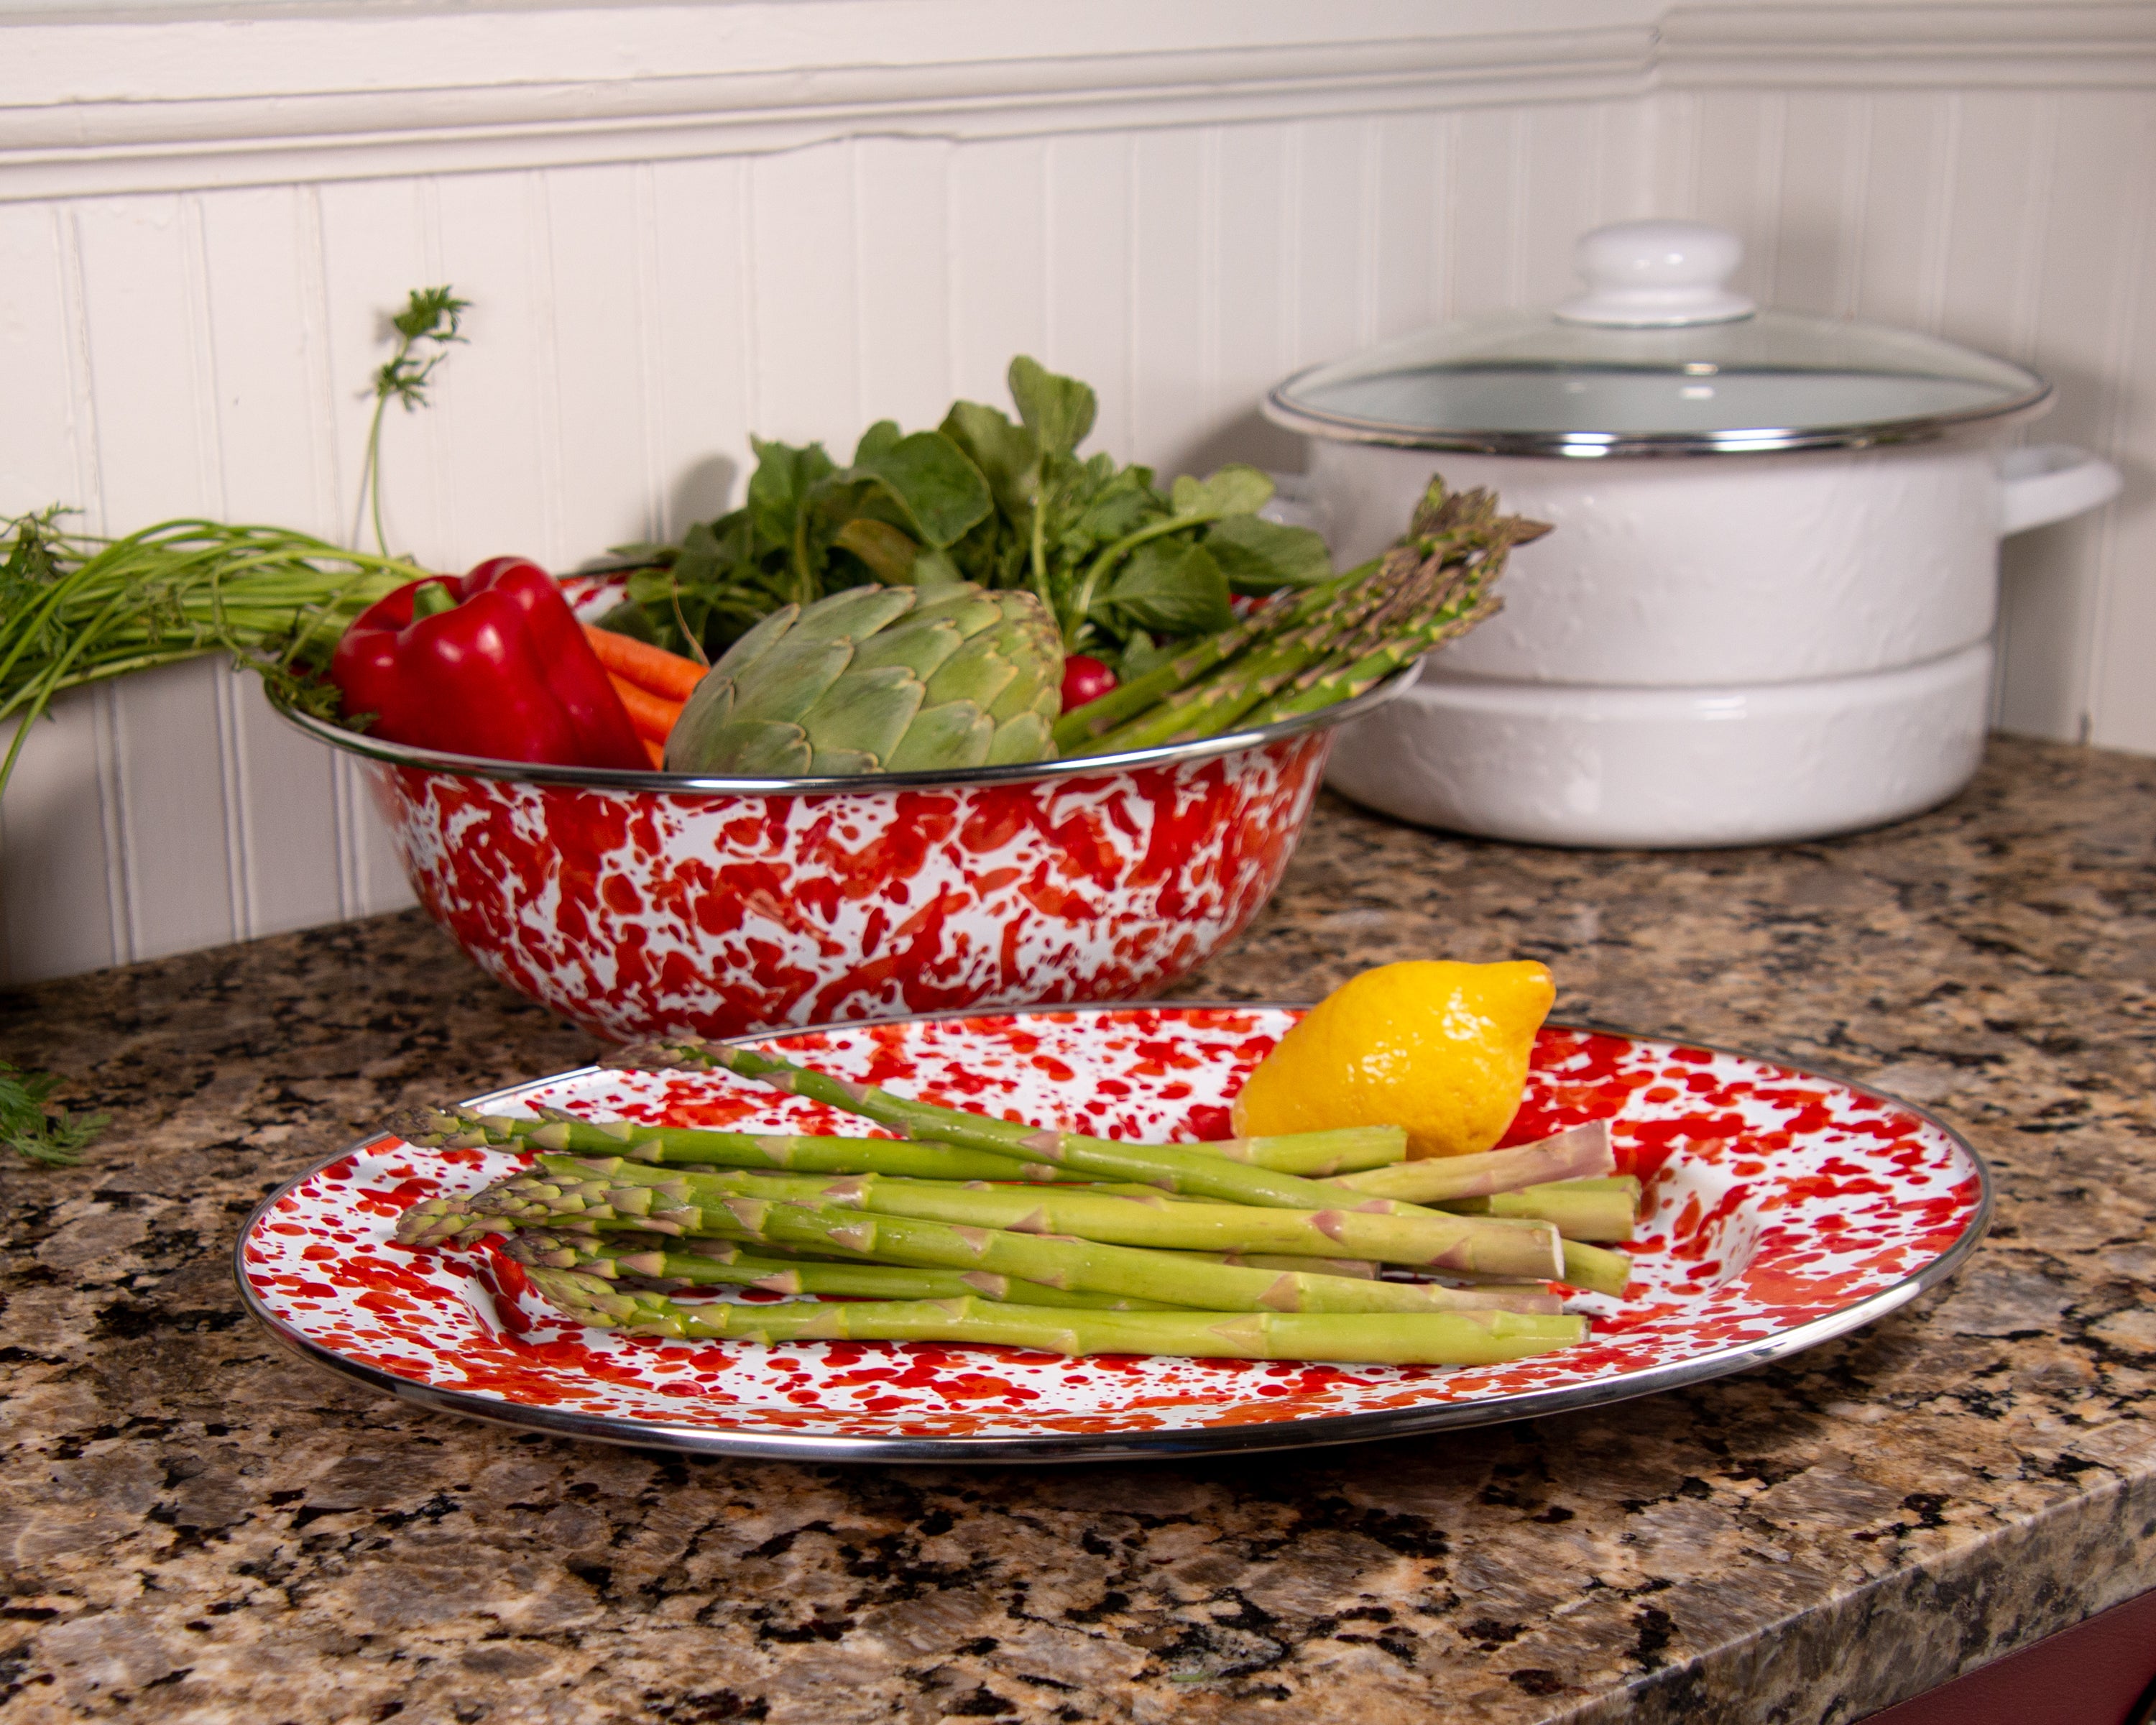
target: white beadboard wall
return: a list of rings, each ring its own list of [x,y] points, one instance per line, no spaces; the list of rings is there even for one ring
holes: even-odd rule
[[[413,285],[450,282],[475,303],[428,410],[389,424],[385,459],[392,538],[444,568],[513,550],[567,567],[621,540],[676,531],[738,494],[751,433],[845,444],[874,418],[930,424],[957,393],[1000,400],[1004,363],[1020,351],[1093,381],[1103,399],[1096,444],[1176,471],[1235,457],[1294,466],[1295,444],[1255,418],[1260,393],[1285,372],[1442,317],[1554,299],[1568,290],[1572,239],[1595,223],[1650,213],[1704,217],[1744,236],[1743,290],[1779,306],[1906,322],[2015,357],[2055,381],[2060,405],[2036,434],[2100,449],[2128,472],[2126,495],[2099,515],[2009,547],[1999,721],[2005,728],[2156,752],[2156,425],[2151,199],[2156,183],[2156,9],[2147,6],[1541,8],[1518,40],[1402,28],[1458,8],[1372,3],[1266,39],[1305,44],[1295,64],[1252,59],[1250,14],[1185,8],[1215,39],[1170,42],[1084,78],[979,74],[1002,97],[959,112],[948,68],[891,71],[850,107],[808,94],[770,97],[755,124],[590,128],[557,115],[461,133],[453,123],[255,138],[246,102],[275,105],[275,81],[146,146],[124,91],[74,90],[121,120],[63,124],[24,90],[99,27],[0,17],[0,513],[64,500],[116,531],[188,512],[348,532],[383,317]],[[354,772],[273,718],[252,679],[207,661],[67,696],[29,742],[0,814],[0,983],[54,976],[403,906],[410,897]],[[1625,12],[1602,40],[1573,26]]]

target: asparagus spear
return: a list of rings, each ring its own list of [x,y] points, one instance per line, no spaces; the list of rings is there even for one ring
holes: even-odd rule
[[[1573,1241],[1622,1242],[1629,1240],[1636,1218],[1640,1189],[1638,1181],[1628,1176],[1538,1184],[1509,1192],[1445,1201],[1440,1207],[1457,1214],[1549,1221],[1566,1240]]]
[[[414,1205],[399,1219],[398,1237],[414,1245],[532,1224],[606,1231],[642,1230],[669,1235],[802,1246],[915,1266],[985,1271],[1055,1286],[1208,1310],[1418,1311],[1458,1309],[1466,1303],[1453,1288],[1209,1264],[1184,1254],[737,1196],[708,1205],[690,1201],[684,1176],[662,1185],[615,1186],[601,1178],[579,1182],[522,1173],[459,1199],[434,1199]],[[1492,1222],[1492,1230],[1527,1229],[1527,1224]]]
[[[1051,733],[1060,752],[1069,755],[1081,744],[1102,736],[1173,694],[1248,647],[1314,618],[1378,569],[1376,559],[1296,595],[1280,595],[1231,628],[1196,639],[1170,660],[1060,717]]]
[[[1505,540],[1500,535],[1491,550],[1486,533],[1476,532],[1466,559],[1451,561],[1460,546],[1450,537],[1431,542],[1440,547],[1417,563],[1414,549],[1404,547],[1390,554],[1414,572],[1399,581],[1381,608],[1339,639],[1322,661],[1310,665],[1246,716],[1242,721],[1254,727],[1351,698],[1499,609],[1502,602],[1486,591],[1503,571]]]
[[[1502,600],[1491,594],[1464,605],[1443,607],[1424,619],[1404,628],[1401,633],[1351,659],[1343,655],[1316,668],[1240,716],[1245,728],[1257,728],[1356,697],[1447,641],[1465,633],[1502,608]]]
[[[982,1269],[1034,1281],[1179,1306],[1209,1309],[1355,1312],[1450,1310],[1482,1307],[1494,1291],[1504,1306],[1537,1304],[1547,1291],[1538,1286],[1524,1296],[1517,1289],[1464,1291],[1424,1284],[1380,1282],[1296,1268],[1282,1270],[1209,1263],[1183,1252],[906,1217],[871,1215],[844,1209],[736,1198],[723,1210],[753,1236],[803,1245],[835,1245],[898,1262]]]
[[[1568,1238],[1562,1243],[1563,1269],[1558,1280],[1571,1286],[1609,1296],[1623,1296],[1629,1283],[1632,1261],[1626,1255]]]
[[[1067,717],[1057,728],[1056,742],[1065,757],[1137,748],[1219,732],[1237,725],[1255,727],[1351,698],[1494,612],[1500,603],[1486,591],[1502,574],[1509,548],[1549,531],[1544,524],[1498,515],[1496,495],[1486,490],[1452,494],[1433,479],[1406,536],[1379,561],[1371,578],[1353,587],[1337,586],[1267,634],[1228,632],[1224,652],[1191,655],[1170,673],[1163,668]]]
[[[1013,1154],[961,1149],[933,1142],[782,1134],[755,1134],[656,1127],[629,1121],[588,1121],[550,1109],[538,1117],[485,1115],[454,1109],[417,1109],[392,1118],[388,1127],[407,1141],[421,1146],[516,1145],[531,1148],[630,1157],[651,1164],[715,1165],[842,1174],[870,1173],[956,1180],[1075,1180],[1083,1177]]]
[[[1239,1165],[1185,1146],[1137,1145],[1043,1129],[896,1096],[880,1088],[839,1078],[748,1049],[686,1037],[624,1049],[613,1064],[636,1068],[716,1068],[872,1119],[910,1137],[937,1139],[966,1147],[1025,1156],[1114,1181],[1137,1181],[1237,1204],[1312,1211],[1329,1209],[1340,1203],[1342,1193],[1337,1185]],[[1419,1208],[1373,1197],[1355,1207],[1363,1214],[1416,1214]]]
[[[1323,684],[1325,696],[1294,710],[1301,711],[1357,693],[1425,649],[1424,637],[1464,586],[1472,586],[1476,577],[1466,568],[1446,569],[1442,554],[1421,560],[1410,547],[1387,552],[1373,582],[1303,628],[1236,658],[1157,706],[1072,753],[1101,752],[1220,733],[1239,724],[1255,725],[1291,692]],[[1345,684],[1327,674],[1356,666],[1360,680]],[[1373,655],[1388,653],[1385,671],[1372,675]]]
[[[1525,1312],[1555,1312],[1563,1310],[1563,1297],[1543,1282],[1510,1282],[1494,1278],[1474,1278],[1475,1286],[1453,1288],[1460,1309],[1496,1309]],[[1308,1271],[1367,1280],[1376,1279],[1380,1266],[1368,1260],[1311,1260],[1288,1254],[1183,1254],[1245,1267]]]
[[[1441,581],[1419,592],[1404,583],[1390,615],[1373,621],[1325,663],[1306,669],[1289,685],[1241,717],[1253,729],[1352,698],[1501,609],[1502,601],[1488,591],[1502,573],[1512,546],[1530,542],[1550,531],[1548,524],[1498,514],[1496,494],[1483,489],[1447,494],[1439,479],[1434,479],[1393,557],[1419,557],[1424,574],[1443,571]]]
[[[1192,1142],[1179,1147],[1276,1172],[1327,1180],[1339,1174],[1399,1164],[1404,1158],[1408,1142],[1405,1128],[1394,1126],[1369,1126],[1277,1135]],[[1083,1179],[1084,1175],[1070,1170],[1061,1177],[1067,1180]]]
[[[696,1253],[680,1251],[665,1236],[612,1235],[603,1243],[521,1229],[510,1235],[502,1248],[512,1259],[530,1267],[572,1269],[614,1282],[625,1275],[676,1285],[745,1286],[790,1295],[824,1295],[895,1300],[980,1297],[1033,1306],[1106,1309],[1157,1309],[1150,1303],[1063,1289],[978,1271],[964,1272],[862,1263],[819,1262],[752,1255],[724,1241],[701,1241]]]
[[[1341,1317],[1203,1312],[1083,1312],[971,1299],[829,1304],[683,1306],[658,1295],[627,1292],[575,1271],[540,1269],[529,1272],[536,1291],[567,1317],[588,1325],[685,1339],[737,1337],[768,1343],[837,1338],[975,1343],[1077,1355],[1101,1353],[1465,1366],[1501,1363],[1573,1344],[1586,1335],[1586,1321],[1573,1317],[1488,1312]]]
[[[1227,730],[1239,715],[1260,703],[1306,666],[1326,659],[1336,643],[1383,603],[1388,593],[1375,581],[1305,624],[1262,642],[1123,724],[1065,752],[1068,755],[1108,753],[1154,747],[1173,741]]]
[[[1500,1296],[1493,1308],[1524,1312],[1556,1312],[1563,1310],[1563,1298],[1543,1282],[1510,1282],[1501,1277],[1445,1271],[1445,1277],[1469,1285],[1454,1289],[1456,1293]],[[1188,1253],[1183,1255],[1235,1266],[1278,1270],[1299,1270],[1366,1280],[1378,1277],[1381,1266],[1370,1260],[1308,1259],[1292,1255]]]
[[[1306,1257],[1300,1255],[1230,1252],[1191,1254],[1213,1261],[1247,1267],[1298,1271],[1346,1276],[1365,1280],[1376,1279],[1380,1267],[1373,1260]]]
[[[871,1174],[834,1179],[746,1172],[661,1173],[612,1158],[595,1160],[547,1154],[539,1163],[550,1175],[572,1181],[593,1178],[683,1192],[691,1204],[721,1204],[736,1194],[793,1203],[845,1206],[879,1214],[1143,1246],[1352,1256],[1417,1266],[1510,1270],[1521,1276],[1555,1275],[1557,1258],[1516,1229],[1433,1211],[1379,1216],[1338,1209],[1310,1212],[1186,1201],[1154,1191],[1137,1198],[1083,1190],[903,1180]]]
[[[1526,1186],[1608,1174],[1615,1168],[1607,1121],[1596,1121],[1578,1126],[1545,1139],[1507,1149],[1449,1158],[1432,1158],[1333,1178],[1332,1183],[1368,1194],[1425,1204],[1517,1189]]]
[[[464,1109],[418,1108],[393,1117],[388,1128],[418,1146],[522,1145],[541,1149],[627,1157],[662,1166],[711,1165],[842,1174],[879,1173],[930,1179],[1082,1182],[1086,1175],[1015,1156],[919,1141],[747,1133],[659,1127],[629,1121],[589,1121],[558,1110],[542,1109],[537,1117],[484,1115]],[[1184,1147],[1258,1167],[1316,1178],[1399,1163],[1405,1154],[1406,1133],[1399,1127],[1376,1126],[1195,1142]]]

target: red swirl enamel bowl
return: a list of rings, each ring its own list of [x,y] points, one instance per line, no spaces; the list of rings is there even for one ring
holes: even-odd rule
[[[1186,976],[1241,932],[1275,891],[1307,819],[1338,725],[1392,698],[1413,678],[1407,672],[1354,701],[1260,730],[1124,754],[937,774],[771,781],[550,768],[437,753],[367,737],[286,709],[283,716],[311,736],[363,758],[372,794],[420,903],[482,969],[558,1014],[612,1039],[685,1033],[724,1038],[759,1029],[969,1008],[1142,999]]]

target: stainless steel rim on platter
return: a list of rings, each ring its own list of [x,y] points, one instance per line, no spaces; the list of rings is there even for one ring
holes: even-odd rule
[[[282,1345],[304,1360],[419,1406],[515,1429],[582,1440],[701,1455],[793,1461],[998,1465],[1155,1460],[1339,1445],[1537,1418],[1623,1401],[1780,1361],[1872,1323],[1953,1275],[1979,1244],[1990,1220],[1994,1197],[1989,1167],[1967,1139],[1928,1110],[1845,1076],[1781,1060],[1681,1039],[1652,1037],[1592,1023],[1558,1023],[1550,1028],[1661,1041],[1753,1060],[1893,1104],[1928,1122],[1969,1159],[1979,1184],[1977,1210],[1954,1244],[1914,1273],[1868,1297],[1763,1340],[1596,1383],[1466,1402],[1259,1425],[1144,1432],[978,1438],[858,1437],[720,1430],[562,1411],[417,1383],[342,1356],[292,1329],[259,1301],[246,1275],[245,1250],[259,1224],[295,1188],[376,1140],[377,1133],[324,1158],[272,1192],[252,1209],[234,1246],[233,1270],[245,1309]],[[909,1015],[783,1028],[731,1040],[751,1045],[777,1036],[859,1030],[875,1025],[1004,1017],[1025,1013],[1081,1014],[1147,1009],[1147,1002],[1125,1002]],[[536,1086],[600,1070],[587,1066],[469,1099],[463,1106],[482,1109],[509,1101]],[[1283,1002],[1178,1001],[1157,1003],[1163,1010],[1280,1010]]]
[[[1050,761],[940,772],[777,778],[722,777],[557,766],[490,759],[420,749],[346,730],[271,699],[281,718],[303,732],[337,748],[388,764],[470,777],[608,789],[770,796],[814,793],[964,788],[1030,783],[1206,761],[1342,724],[1392,701],[1414,680],[1419,665],[1407,666],[1355,698],[1265,726],[1144,749]]]

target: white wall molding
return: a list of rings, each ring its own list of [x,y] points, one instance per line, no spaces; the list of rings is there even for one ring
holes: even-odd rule
[[[1662,21],[1654,58],[1656,84],[1672,88],[1939,88],[2052,89],[2143,87],[2156,82],[2156,6],[2133,0],[2116,3],[1965,3],[1852,5],[1789,4],[1677,6]]]
[[[75,18],[0,14],[0,201],[757,154],[865,135],[971,139],[1602,99],[1668,87],[2100,88],[2156,85],[2156,3],[1723,4],[1659,9],[1645,0],[1540,0],[1506,8],[1507,34],[1477,30],[1489,11],[1450,0],[1342,0],[1325,8],[1318,40],[1307,9],[1272,0],[1161,7],[1113,0],[1057,14],[1057,52],[1043,54],[1031,8],[968,0],[798,0],[793,5],[566,7],[518,10]]]
[[[639,78],[0,107],[0,201],[767,153],[858,136],[979,139],[1639,95],[1648,86],[1653,33],[1641,28],[1583,31],[1560,39],[1516,35],[1164,51],[1117,55],[824,67],[738,74],[647,74]]]

